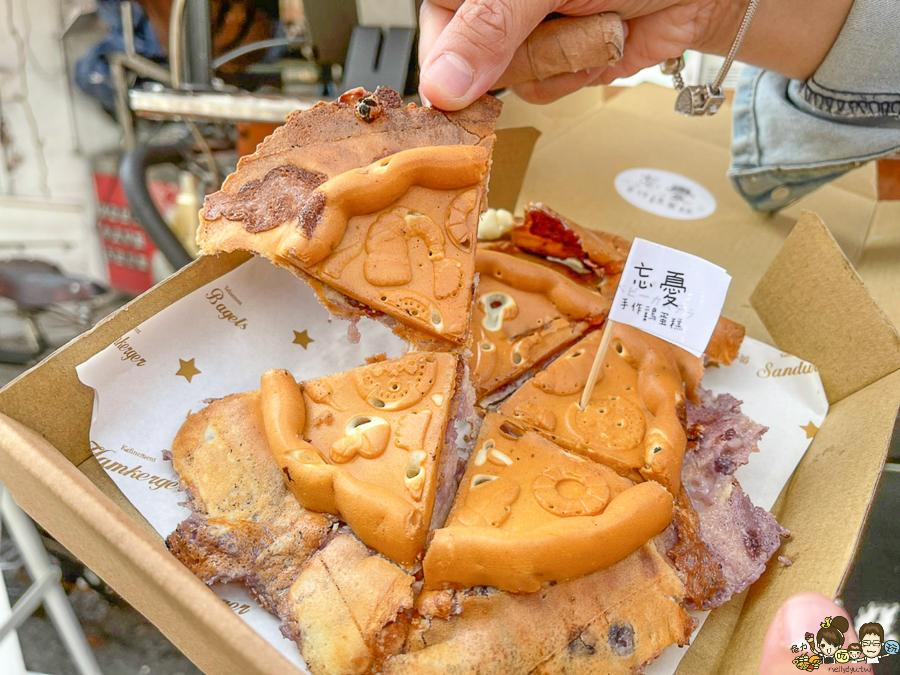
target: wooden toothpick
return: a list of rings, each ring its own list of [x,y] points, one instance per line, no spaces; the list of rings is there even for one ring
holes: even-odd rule
[[[584,411],[591,397],[592,392],[596,383],[602,376],[602,365],[604,361],[616,323],[609,319],[607,319],[600,345],[592,365],[579,405],[580,410]]]

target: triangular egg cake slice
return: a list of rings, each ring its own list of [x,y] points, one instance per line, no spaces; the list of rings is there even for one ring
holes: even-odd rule
[[[636,484],[605,466],[567,452],[542,436],[498,414],[487,415],[446,525],[435,531],[423,563],[426,588],[490,586],[513,592],[535,592],[546,582],[560,582],[586,575],[619,562],[668,527],[672,520],[673,498],[663,486],[651,481]]]
[[[701,360],[678,348],[627,325],[616,324],[610,345],[604,359],[601,379],[596,383],[587,406],[582,410],[579,402],[604,331],[595,332],[584,338],[510,396],[500,408],[500,412],[537,431],[569,450],[601,463],[634,480],[656,480],[677,496],[680,487],[681,469],[687,442],[684,421],[686,399],[694,396],[703,371]]]
[[[413,105],[402,106],[398,93],[383,87],[370,94],[358,88],[333,101],[290,115],[286,124],[261,143],[254,154],[244,158],[219,191],[205,198],[197,240],[204,254],[242,250],[262,255],[302,276],[315,279],[320,297],[333,313],[350,318],[365,314],[386,315],[429,337],[460,345],[467,337],[472,296],[478,216],[485,208],[494,123],[501,104],[491,97],[484,97],[464,111],[452,114]]]
[[[298,384],[287,371],[266,371],[261,380],[261,397],[268,444],[292,494],[307,509],[339,516],[365,544],[402,565],[413,565],[421,554],[431,522],[437,485],[454,477],[457,459],[456,447],[450,442],[458,357],[450,352],[414,353]],[[442,454],[445,443],[453,446]]]
[[[480,276],[476,300],[474,304],[470,348],[473,355],[471,380],[482,405],[490,404],[494,399],[501,398],[524,376],[540,367],[549,359],[605,320],[610,306],[609,300],[579,284],[553,268],[511,255],[481,247],[476,254],[476,270]]]

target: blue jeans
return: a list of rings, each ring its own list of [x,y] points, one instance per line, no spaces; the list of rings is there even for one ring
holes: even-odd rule
[[[773,213],[865,162],[900,152],[900,0],[856,0],[847,21],[831,50],[813,77],[804,82],[790,80],[774,73],[750,67],[745,68],[738,82],[733,109],[732,161],[729,176],[736,189],[756,210]]]

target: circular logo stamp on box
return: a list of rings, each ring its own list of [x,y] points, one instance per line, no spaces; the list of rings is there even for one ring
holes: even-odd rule
[[[716,209],[716,200],[708,190],[698,183],[679,174],[652,168],[633,168],[620,173],[615,177],[614,186],[621,197],[634,206],[655,215],[678,220],[695,220],[705,218],[713,214]]]

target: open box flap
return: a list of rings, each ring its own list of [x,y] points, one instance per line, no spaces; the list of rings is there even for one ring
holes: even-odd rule
[[[289,662],[237,616],[208,588],[84,476],[75,470],[59,452],[38,434],[15,421],[0,414],[0,475],[21,507],[40,523],[70,551],[102,574],[104,580],[159,628],[205,672],[238,673],[250,675],[298,672]]]
[[[541,133],[533,127],[519,127],[519,128],[497,129],[496,139],[492,155],[492,161],[488,195],[489,207],[513,211],[516,206],[524,179],[536,143]]]
[[[832,598],[838,595],[852,564],[881,474],[900,406],[900,375],[898,371],[835,403],[773,511],[792,535],[777,553],[793,561],[790,567],[773,558],[762,577],[745,593],[712,612],[677,670],[677,675],[740,675],[757,672],[765,633],[778,608],[790,595],[802,591],[815,591]]]
[[[869,231],[867,245],[860,261],[855,267],[866,281],[868,287],[872,289],[894,326],[900,326],[900,283],[898,283],[898,273],[900,265],[900,201],[878,201]]]
[[[775,509],[780,522],[793,534],[778,553],[794,562],[789,568],[773,558],[761,579],[751,587],[741,614],[735,626],[728,650],[718,646],[723,659],[712,672],[733,675],[757,672],[765,633],[779,606],[792,594],[806,590],[815,591],[832,598],[837,596],[854,557],[883,467],[898,411],[900,396],[900,370],[833,404],[810,447]],[[804,636],[799,635],[794,639],[799,642]],[[698,644],[706,637],[702,632]]]
[[[817,365],[830,403],[838,401],[900,368],[900,336],[871,295],[819,217],[805,211],[749,299],[778,347]]]

